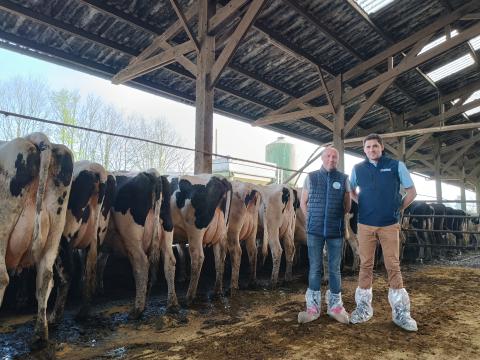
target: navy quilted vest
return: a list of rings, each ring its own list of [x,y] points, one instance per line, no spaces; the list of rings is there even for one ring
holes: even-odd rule
[[[346,175],[336,170],[328,172],[322,167],[322,168],[309,174],[310,183],[310,187],[308,195],[308,204],[307,233],[328,238],[338,238],[343,237],[344,231],[344,201]]]
[[[399,209],[401,205],[402,199],[400,192],[400,182],[398,170],[398,160],[391,159],[382,155],[376,167],[367,160],[354,166],[358,185],[360,189],[359,196],[359,223],[372,226],[386,226],[398,223],[400,214]]]

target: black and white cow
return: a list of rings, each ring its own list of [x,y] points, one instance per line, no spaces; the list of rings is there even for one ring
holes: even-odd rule
[[[430,203],[429,205],[433,208],[435,217],[433,219],[433,230],[438,230],[433,233],[431,238],[434,245],[445,245],[446,243],[445,238],[445,234],[438,231],[444,230],[444,226],[446,211],[445,205],[437,203]],[[432,250],[432,256],[437,257],[445,253],[445,249],[440,247],[441,248],[437,248],[433,247]]]
[[[232,186],[226,179],[216,176],[206,174],[193,176],[182,176],[171,180],[172,195],[170,202],[174,227],[174,242],[179,243],[187,243],[191,261],[191,273],[189,287],[187,291],[186,301],[188,305],[195,299],[200,274],[204,259],[203,246],[213,246],[216,272],[215,292],[218,294],[222,292],[223,284],[224,265],[226,253],[226,240],[232,194]]]
[[[432,260],[432,250],[431,246],[432,242],[432,235],[427,231],[433,229],[433,217],[431,217],[434,213],[434,209],[430,205],[423,201],[415,201],[410,204],[408,212],[410,216],[409,219],[410,229],[418,229],[418,231],[413,232],[414,237],[419,247],[417,260],[423,261],[423,260]]]
[[[97,251],[100,219],[102,215],[101,211],[103,205],[107,183],[107,173],[102,165],[83,160],[75,162],[70,197],[68,202],[65,226],[61,240],[59,253],[55,265],[59,280],[55,305],[50,317],[50,323],[57,323],[63,316],[64,308],[74,269],[73,258],[73,250],[78,249],[86,252],[82,305],[79,315],[82,317],[87,316],[92,295],[94,291],[96,282]]]
[[[136,288],[136,294],[134,306],[130,314],[131,318],[137,318],[144,312],[148,285],[152,286],[155,281],[158,270],[160,251],[160,236],[159,232],[160,220],[160,210],[162,198],[162,182],[156,169],[143,172],[115,172],[116,186],[115,198],[111,210],[111,216],[109,225],[102,249],[111,249],[129,258],[132,267]]]
[[[69,199],[73,166],[73,156],[69,149],[62,145],[52,144],[44,134],[35,133],[23,138],[19,138],[0,144],[0,196],[2,200],[0,211],[0,306],[3,299],[5,289],[9,282],[7,269],[13,272],[35,265],[37,270],[36,283],[36,295],[38,306],[33,342],[34,346],[44,346],[48,340],[47,303],[53,284],[53,265],[57,254],[61,236],[65,223],[67,204]]]

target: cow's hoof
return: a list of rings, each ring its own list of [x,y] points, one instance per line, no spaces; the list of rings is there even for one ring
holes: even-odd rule
[[[226,290],[226,295],[232,297],[236,296],[238,293],[239,292],[239,288],[237,287],[230,287],[230,288]]]
[[[178,303],[173,303],[175,304],[171,304],[167,305],[167,313],[174,314],[178,314],[181,308],[180,307]]]
[[[128,317],[130,320],[137,320],[142,316],[143,312],[143,310],[137,309],[132,309],[129,314]]]
[[[47,338],[41,337],[35,334],[29,343],[29,346],[32,351],[37,351],[42,350],[48,348],[50,344]]]

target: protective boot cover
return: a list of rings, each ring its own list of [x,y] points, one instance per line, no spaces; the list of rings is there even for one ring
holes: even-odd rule
[[[343,305],[341,293],[335,294],[327,290],[326,295],[326,299],[325,299],[327,306],[327,314],[336,320],[342,323],[347,324],[349,323],[349,316],[345,309]]]
[[[306,311],[303,311],[298,314],[298,323],[305,323],[310,322],[317,319],[320,315],[321,307],[321,291],[314,291],[308,288],[305,295],[306,303]]]
[[[355,294],[355,299],[357,306],[355,310],[351,313],[350,321],[352,324],[356,324],[365,322],[371,319],[373,315],[372,300],[372,288],[366,289],[362,289],[357,287]]]
[[[389,288],[388,299],[392,309],[392,319],[394,323],[400,327],[405,330],[414,332],[418,330],[416,321],[411,317],[410,312],[410,301],[409,296],[407,292],[404,288],[399,289],[395,289]]]

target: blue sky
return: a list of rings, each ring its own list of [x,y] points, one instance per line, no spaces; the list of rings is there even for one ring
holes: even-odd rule
[[[0,81],[17,75],[39,77],[48,82],[52,88],[57,89],[65,88],[71,90],[78,90],[83,97],[89,94],[94,94],[102,98],[107,102],[128,113],[136,113],[148,118],[163,116],[181,136],[184,141],[184,146],[194,147],[195,111],[193,107],[121,85],[113,85],[108,81],[80,72],[0,48]],[[265,161],[265,146],[275,140],[280,134],[261,128],[255,128],[245,123],[218,115],[214,115],[214,127],[218,133],[217,153],[258,161]],[[287,137],[295,146],[297,168],[301,167],[317,146],[301,140]],[[414,180],[418,193],[431,197],[435,196],[435,186],[433,181],[427,181],[421,177],[414,175]],[[443,184],[443,198],[454,199],[461,193],[458,187]],[[346,154],[345,169],[348,174],[351,169],[360,159]],[[320,162],[316,161],[306,171],[314,170],[320,166]],[[467,192],[467,199],[475,199],[475,193]],[[247,147],[245,142],[238,139],[249,139]]]

